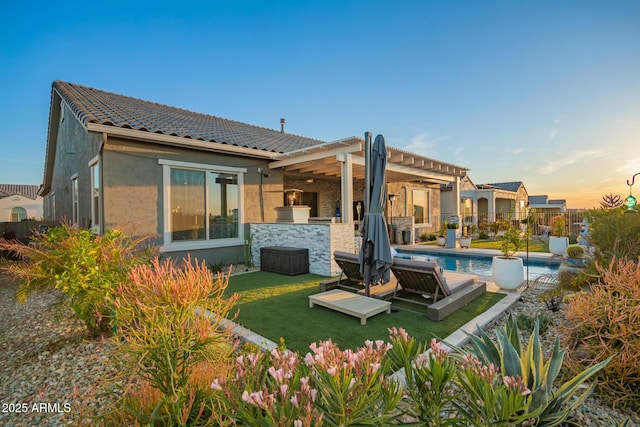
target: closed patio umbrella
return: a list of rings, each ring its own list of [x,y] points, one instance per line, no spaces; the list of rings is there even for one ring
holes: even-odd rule
[[[366,295],[370,296],[370,285],[380,283],[387,283],[390,279],[390,269],[393,260],[386,223],[383,213],[386,201],[386,161],[387,155],[385,141],[383,135],[377,135],[370,156],[365,155],[365,159],[370,158],[369,162],[365,161],[365,175],[369,174],[369,179],[365,179],[369,186],[365,185],[365,195],[364,200],[369,202],[369,206],[365,206],[366,211],[362,227],[362,246],[359,257],[361,274],[364,280]],[[365,143],[365,150],[369,150],[369,144]]]

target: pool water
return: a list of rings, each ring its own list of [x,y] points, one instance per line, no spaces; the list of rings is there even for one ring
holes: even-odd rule
[[[451,270],[463,273],[471,273],[485,278],[491,276],[492,257],[478,257],[474,258],[469,256],[456,256],[440,254],[420,254],[401,252],[395,256],[406,259],[427,260],[433,261],[446,270]],[[536,262],[529,260],[529,279],[534,280],[539,276],[552,273],[557,274],[559,265]],[[523,258],[523,263],[525,267],[525,275],[527,268],[527,262]]]

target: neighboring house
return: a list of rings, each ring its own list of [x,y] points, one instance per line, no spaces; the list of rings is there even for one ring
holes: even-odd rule
[[[244,239],[250,223],[272,223],[276,221],[276,207],[282,207],[289,200],[310,206],[311,216],[320,220],[340,217],[341,222],[353,225],[349,235],[353,241],[357,203],[362,201],[364,182],[363,138],[354,137],[328,142],[286,133],[283,118],[280,131],[251,125],[150,102],[57,80],[52,87],[44,182],[40,192],[45,201],[47,220],[66,219],[79,226],[91,228],[100,233],[109,228],[130,223],[130,233],[154,233],[162,251],[174,257],[181,257],[189,253],[215,263],[237,262],[243,258]],[[440,184],[452,183],[457,192],[457,184],[467,169],[411,153],[388,146],[387,174],[388,191],[397,195],[392,215],[405,226],[437,231],[440,215]],[[299,239],[299,248],[312,243],[308,240]],[[289,188],[303,191],[285,194]]]
[[[39,219],[43,218],[43,199],[38,194],[39,186],[35,185],[0,184],[0,222],[17,222],[32,218]]]
[[[519,181],[487,184],[474,184],[468,175],[460,178],[460,195],[458,199],[460,204],[461,220],[462,224],[474,224],[478,225],[484,222],[492,222],[505,219],[520,220],[526,217],[526,212],[528,196],[527,191],[523,183]],[[443,197],[447,200],[442,202],[444,216],[453,211],[453,198],[443,191]]]
[[[565,213],[567,210],[567,204],[565,199],[548,199],[548,195],[534,195],[528,197],[528,201],[532,212],[537,213]]]

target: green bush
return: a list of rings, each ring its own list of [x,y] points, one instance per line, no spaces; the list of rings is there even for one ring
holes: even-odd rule
[[[517,251],[521,249],[524,245],[525,241],[520,230],[514,227],[510,227],[501,238],[501,250],[504,257],[509,258],[513,257]]]
[[[624,209],[620,208],[614,209],[600,209],[588,211],[585,215],[589,222],[589,238],[592,244],[596,249],[596,260],[602,265],[608,265],[614,257],[618,259],[622,258],[636,261],[640,255],[640,215],[636,214],[626,214]],[[595,267],[589,271],[595,274]]]
[[[25,302],[33,292],[54,288],[61,290],[67,297],[63,301],[73,309],[75,316],[83,322],[91,336],[97,336],[111,331],[113,308],[112,293],[115,287],[124,282],[130,267],[148,262],[155,251],[147,246],[149,236],[131,237],[124,234],[122,229],[107,230],[103,235],[95,235],[87,229],[76,229],[67,224],[49,229],[46,233],[36,233],[30,245],[25,245],[18,242],[0,242],[0,249],[15,252],[24,260],[8,264],[5,268],[9,274],[22,281],[17,291],[16,296],[19,302]]]

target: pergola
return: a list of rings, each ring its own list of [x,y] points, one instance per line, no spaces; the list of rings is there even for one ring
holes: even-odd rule
[[[341,183],[341,209],[343,213],[343,222],[353,222],[353,216],[351,208],[353,201],[353,180],[365,179],[365,171],[364,138],[352,137],[326,143],[276,156],[269,165],[270,169],[282,168],[285,173],[294,174],[319,176],[324,178],[339,179]],[[453,184],[454,198],[459,201],[460,191],[459,187],[460,177],[465,175],[468,169],[463,167],[443,162],[389,146],[387,146],[387,182],[403,182],[420,181],[438,184]],[[459,215],[459,203],[456,203],[456,215]]]

